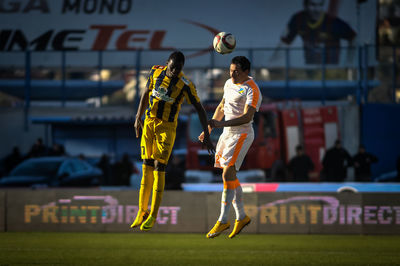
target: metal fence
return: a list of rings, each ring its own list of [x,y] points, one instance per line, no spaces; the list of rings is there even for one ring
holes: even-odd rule
[[[400,48],[395,46],[378,47],[371,45],[334,48],[341,50],[336,63],[331,61],[330,48],[322,47],[313,51],[318,55],[312,63],[303,48],[259,48],[237,49],[230,55],[220,55],[211,50],[182,49],[186,56],[185,73],[196,80],[207,93],[207,97],[212,98],[222,85],[220,81],[229,77],[228,68],[231,58],[236,55],[246,55],[252,63],[252,75],[257,80],[265,96],[279,100],[299,99],[320,101],[324,104],[328,100],[336,100],[351,97],[359,104],[373,101],[394,103],[398,101],[398,89],[400,77],[398,70],[400,59]],[[149,67],[156,64],[164,64],[171,50],[164,50],[108,51],[16,51],[0,52],[0,90],[23,99],[26,112],[28,114],[31,100],[59,100],[63,107],[67,101],[91,98],[100,98],[125,86],[127,77],[136,81],[133,88],[137,95],[143,85]],[[106,70],[109,74],[108,78],[102,74]],[[371,90],[376,90],[371,98]]]

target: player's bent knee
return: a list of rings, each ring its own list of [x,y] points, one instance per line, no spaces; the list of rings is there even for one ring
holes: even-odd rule
[[[156,165],[154,163],[154,159],[143,159],[143,164],[144,164],[148,166],[154,167]]]
[[[166,168],[166,164],[161,163],[157,161],[154,162],[154,167],[155,171],[165,172]]]
[[[232,181],[236,180],[237,177],[236,172],[237,172],[234,166],[230,166],[230,167],[224,169],[223,172],[222,176],[224,181]]]

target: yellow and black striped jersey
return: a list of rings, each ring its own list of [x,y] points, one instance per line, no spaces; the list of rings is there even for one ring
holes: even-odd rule
[[[194,84],[190,80],[186,78],[183,72],[179,73],[178,77],[170,78],[166,75],[166,71],[167,67],[157,65],[152,67],[147,80],[146,88],[150,91],[149,96],[149,106],[146,111],[146,117],[156,117],[164,121],[172,122],[176,122],[184,97],[189,104],[192,104],[200,101]]]

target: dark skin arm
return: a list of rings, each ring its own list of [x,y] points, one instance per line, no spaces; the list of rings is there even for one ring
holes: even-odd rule
[[[201,103],[199,102],[193,104],[198,114],[201,124],[203,128],[204,134],[203,145],[205,145],[210,155],[211,154],[215,153],[215,148],[213,144],[210,139],[210,136],[208,131],[207,116],[205,111]]]
[[[220,121],[222,120],[224,116],[224,110],[223,112],[224,105],[224,101],[225,103],[224,97],[217,107],[213,115],[212,119],[215,120],[213,119]],[[203,142],[204,138],[204,131],[199,135],[198,139],[202,142]],[[208,132],[211,133],[212,129],[212,128],[209,124],[208,126]]]
[[[140,129],[143,129],[143,122],[141,118],[148,104],[149,96],[150,91],[147,88],[146,92],[143,93],[141,97],[138,109],[135,119],[134,127],[135,129],[136,137],[139,138],[140,134]]]

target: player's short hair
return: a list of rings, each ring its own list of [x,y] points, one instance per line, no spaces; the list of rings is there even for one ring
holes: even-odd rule
[[[179,51],[175,51],[171,53],[167,61],[174,60],[176,62],[181,62],[184,66],[185,61],[185,57],[183,53]]]
[[[231,60],[231,64],[239,65],[242,71],[246,71],[246,70],[250,71],[251,65],[250,61],[244,56],[236,56]]]

